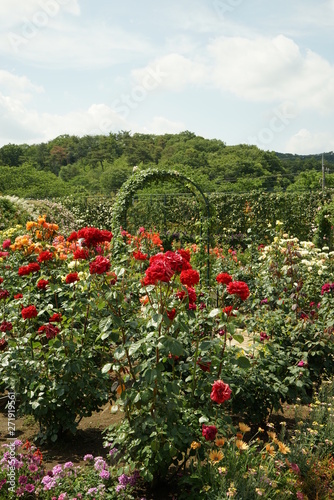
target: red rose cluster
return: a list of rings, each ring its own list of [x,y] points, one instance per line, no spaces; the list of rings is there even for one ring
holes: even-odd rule
[[[326,293],[330,293],[334,288],[334,283],[327,283],[323,285],[321,291],[321,295],[324,295]]]
[[[23,276],[28,275],[32,273],[37,272],[40,270],[40,267],[38,263],[36,261],[35,263],[31,263],[26,266],[19,267],[18,274],[19,276]]]
[[[46,250],[47,251],[42,251],[39,255],[37,259],[40,263],[51,260],[53,259],[53,255],[50,251]]]
[[[218,283],[227,285],[232,282],[232,276],[227,273],[221,273],[217,275],[216,280]]]
[[[50,323],[46,325],[42,325],[38,330],[38,333],[41,334],[45,333],[48,340],[55,338],[60,331],[59,328]]]
[[[183,270],[180,275],[180,280],[183,285],[188,285],[186,286],[190,287],[199,283],[200,278],[199,274],[196,270],[190,269],[186,270]]]
[[[232,295],[238,295],[242,301],[246,300],[249,297],[250,293],[248,286],[245,282],[240,281],[236,281],[234,282],[230,282],[227,286],[227,292]]]
[[[216,380],[212,386],[212,390],[210,396],[211,400],[219,404],[220,404],[230,399],[232,391],[231,390],[228,384],[225,383],[221,380]]]
[[[76,260],[87,260],[89,256],[89,252],[87,249],[79,248],[78,249],[77,248],[73,254],[73,259]]]
[[[100,255],[98,255],[89,265],[90,274],[102,274],[109,270],[111,265],[109,259]]]
[[[75,273],[69,273],[66,277],[66,281],[65,279],[66,284],[70,284],[79,281],[79,277],[77,272],[73,272]]]
[[[3,321],[0,325],[0,331],[3,332],[11,331],[13,328],[13,326],[11,322],[9,322]]]
[[[9,298],[10,294],[8,290],[4,289],[0,289],[0,300],[4,300],[8,298]]]
[[[137,260],[141,261],[145,261],[147,259],[148,255],[149,254],[143,254],[139,249],[138,251],[134,251],[133,253],[133,257]]]
[[[37,317],[37,310],[35,306],[33,305],[31,305],[24,308],[22,308],[21,313],[23,319],[30,319],[36,317]]]
[[[102,230],[92,227],[84,227],[77,232],[77,239],[84,239],[83,244],[89,248],[94,247],[104,242],[110,242],[113,236],[111,232],[107,230]],[[70,235],[70,239],[73,234]]]
[[[42,289],[40,290],[45,290],[47,287],[49,283],[49,281],[47,280],[42,279],[37,282],[37,288]]]

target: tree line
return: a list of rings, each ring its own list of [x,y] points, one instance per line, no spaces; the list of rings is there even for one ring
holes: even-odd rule
[[[8,144],[0,148],[0,193],[32,198],[59,197],[70,195],[101,195],[110,196],[116,193],[125,180],[131,175],[135,167],[142,169],[151,167],[177,170],[190,177],[207,192],[230,192],[239,193],[254,190],[279,191],[312,190],[321,188],[321,155],[293,155],[261,150],[253,145],[242,145],[229,146],[223,141],[215,139],[206,139],[188,131],[177,134],[165,134],[161,135],[132,133],[126,131],[106,135],[82,136],[62,135],[48,142],[30,145],[24,144]],[[334,174],[330,174],[334,163],[334,153],[329,152],[325,154],[326,177],[326,186],[334,188]],[[152,186],[150,190],[158,190],[159,186]],[[175,190],[175,186],[166,187],[171,191]]]

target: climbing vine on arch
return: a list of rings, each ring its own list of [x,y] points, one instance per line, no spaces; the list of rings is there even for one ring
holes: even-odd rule
[[[179,172],[175,171],[152,169],[147,169],[147,170],[136,173],[129,178],[122,186],[116,198],[113,208],[112,226],[114,231],[117,231],[120,227],[125,225],[127,212],[137,191],[139,191],[147,185],[155,181],[175,181],[181,183],[187,190],[193,194],[199,203],[202,216],[208,225],[208,223],[213,214],[213,209],[200,187],[187,177]]]

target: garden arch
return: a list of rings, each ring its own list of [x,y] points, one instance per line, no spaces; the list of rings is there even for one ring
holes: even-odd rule
[[[211,213],[210,204],[202,189],[192,180],[176,171],[161,170],[155,169],[148,169],[134,174],[123,184],[117,196],[113,208],[112,227],[115,232],[122,226],[126,227],[126,218],[128,209],[136,192],[144,187],[148,184],[155,181],[175,181],[181,183],[187,190],[193,194],[200,205],[200,210],[203,217],[206,221],[207,239],[206,243],[207,259],[207,280],[209,285],[210,271],[210,264],[209,260],[210,248],[210,221]]]

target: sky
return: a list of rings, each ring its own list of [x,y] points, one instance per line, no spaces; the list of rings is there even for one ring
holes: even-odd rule
[[[334,0],[159,0],[0,0],[0,147],[6,144],[33,144],[45,142],[63,134],[78,136],[115,133],[122,131],[150,134],[176,133],[187,130],[205,138],[223,140],[227,145],[254,144],[265,150],[298,154],[329,152],[334,150]]]

